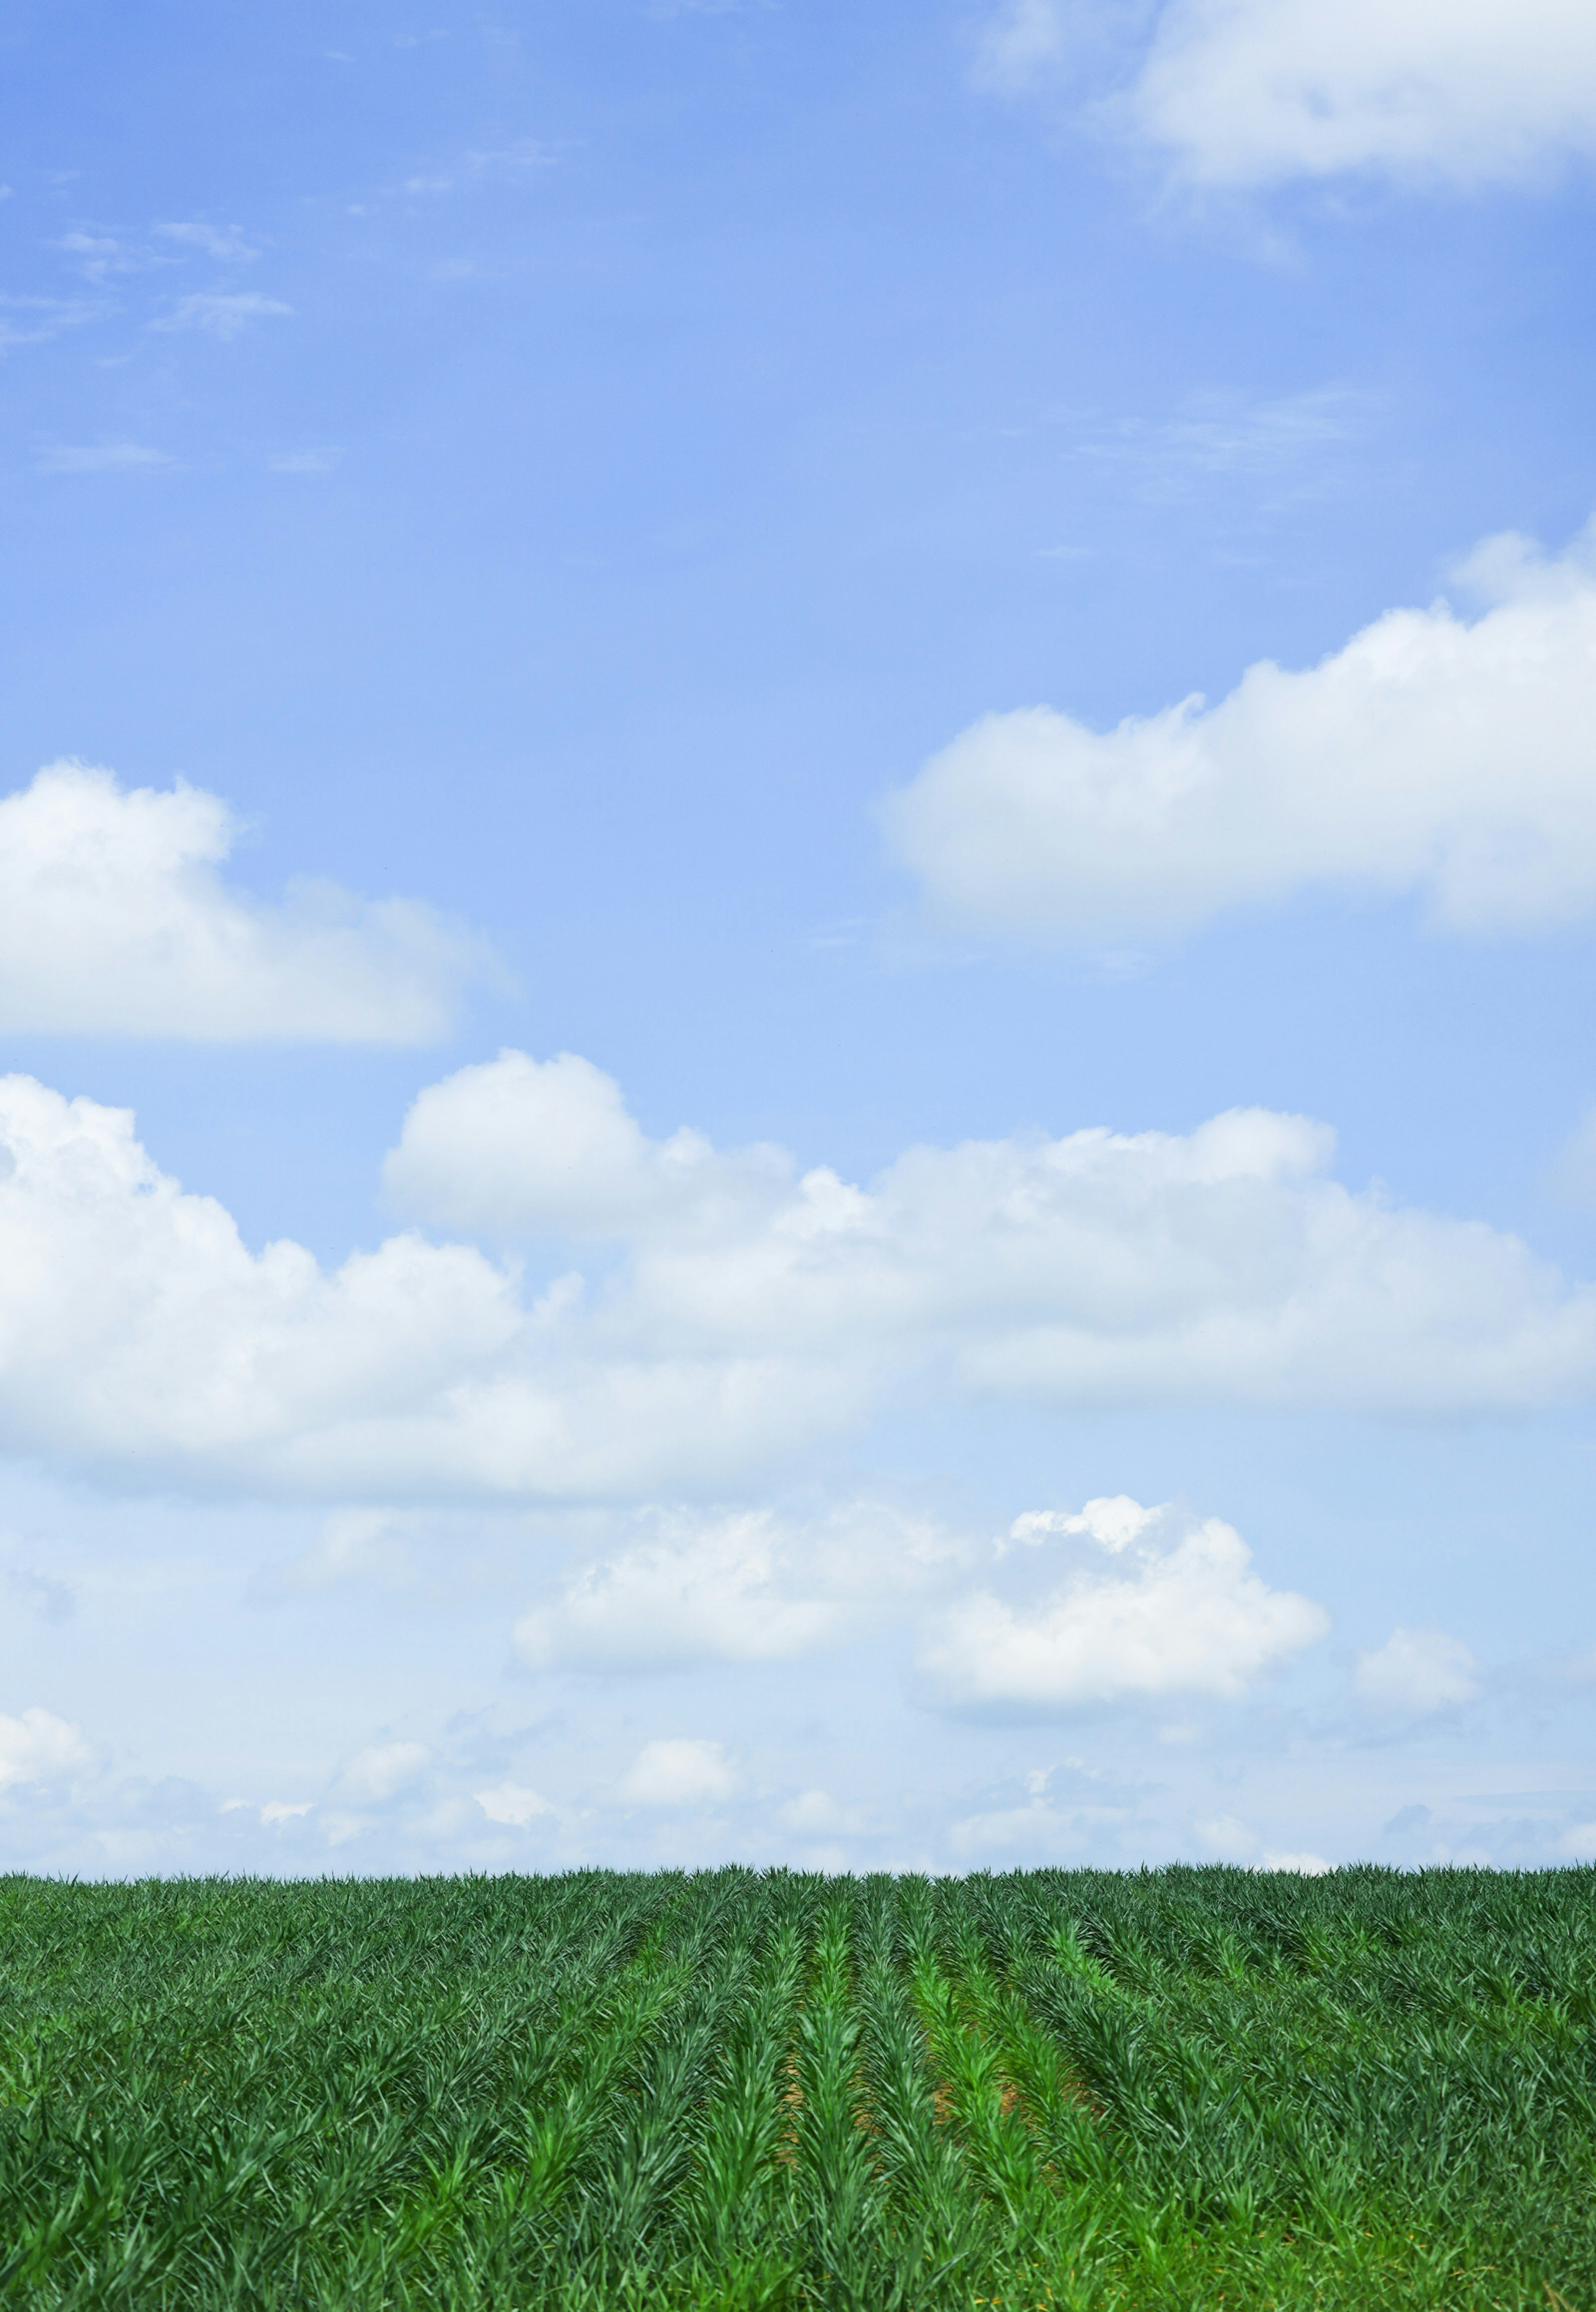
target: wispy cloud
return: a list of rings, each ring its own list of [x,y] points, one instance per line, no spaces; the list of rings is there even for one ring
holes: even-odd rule
[[[555,146],[528,136],[504,145],[467,151],[455,159],[423,168],[404,180],[403,190],[414,194],[444,194],[487,182],[511,183],[523,180],[528,172],[554,165],[559,155]]]
[[[272,471],[289,475],[313,476],[327,475],[334,470],[344,454],[340,446],[308,447],[283,451],[271,458],[267,462]]]
[[[113,276],[125,276],[145,270],[163,261],[145,247],[104,228],[79,225],[58,236],[53,245],[63,254],[75,260],[79,270],[91,282],[99,285]]]
[[[41,471],[55,474],[126,471],[168,465],[172,462],[167,452],[145,444],[122,442],[91,444],[51,444],[39,451],[37,461]]]
[[[193,329],[206,331],[226,340],[232,339],[258,320],[291,315],[293,309],[283,302],[253,292],[227,293],[198,293],[181,297],[170,313],[148,324],[153,331],[177,332]]]
[[[126,254],[125,245],[113,235],[75,229],[57,237],[54,245],[67,254],[91,258],[98,263]]]
[[[1015,93],[1030,86],[1037,77],[1058,64],[1066,48],[1063,23],[1054,0],[1007,0],[1007,4],[986,28],[978,47],[975,66],[977,84]]]
[[[245,241],[240,227],[218,228],[204,221],[158,223],[153,231],[164,239],[198,250],[222,262],[252,262],[259,254],[258,250]]]
[[[546,144],[528,136],[507,145],[467,152],[465,157],[467,165],[476,175],[506,174],[513,176],[527,171],[551,165],[556,157],[554,149]]]
[[[1291,481],[1295,495],[1326,471],[1336,452],[1367,435],[1371,415],[1370,398],[1335,382],[1264,402],[1219,390],[1197,398],[1174,417],[1126,417],[1079,441],[1073,453],[1078,460],[1133,474],[1146,495],[1159,498],[1182,495],[1211,480],[1242,477]]]
[[[0,352],[17,346],[44,342],[100,316],[109,309],[103,302],[83,299],[57,299],[47,297],[0,295]]]

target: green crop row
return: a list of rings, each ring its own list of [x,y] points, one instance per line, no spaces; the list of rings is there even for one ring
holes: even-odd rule
[[[1181,1869],[1138,1874],[1042,1871],[954,1880],[721,1872],[284,1884],[219,1880],[91,1887],[0,1878],[0,2302],[39,2308],[502,2308],[505,2312],[631,2307],[1046,2308],[1596,2307],[1596,1872],[1342,1871],[1317,1879]]]

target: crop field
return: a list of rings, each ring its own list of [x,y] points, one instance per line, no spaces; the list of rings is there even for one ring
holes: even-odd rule
[[[1140,1875],[1048,1871],[955,1880],[720,1872],[282,1884],[210,1879],[93,1887],[0,1878],[4,1992],[0,2065],[0,2301],[39,2307],[844,2307],[876,2312],[916,2307],[1596,2306],[1596,1872],[1343,1871],[1318,1880],[1175,1868]]]

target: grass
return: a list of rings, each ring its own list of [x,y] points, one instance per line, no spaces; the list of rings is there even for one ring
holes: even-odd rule
[[[283,1884],[213,1879],[92,1887],[0,1878],[0,2302],[32,2307],[582,2308],[965,2308],[1522,2307],[1596,2312],[1596,1872],[1344,1871],[1316,1880],[1178,1868],[1143,1875],[1042,1871],[961,1881],[721,1872]]]

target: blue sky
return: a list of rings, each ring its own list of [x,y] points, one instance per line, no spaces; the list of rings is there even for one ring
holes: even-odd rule
[[[1573,1],[1108,4],[410,6],[110,7],[18,6],[0,33],[0,377],[4,764],[0,766],[0,1852],[10,1867],[79,1870],[492,1868],[733,1858],[960,1868],[1040,1861],[1566,1860],[1596,1851],[1596,1621],[1587,1602],[1596,1359],[1596,1134],[1587,996],[1596,888],[1596,465],[1588,299],[1596,36]]]

